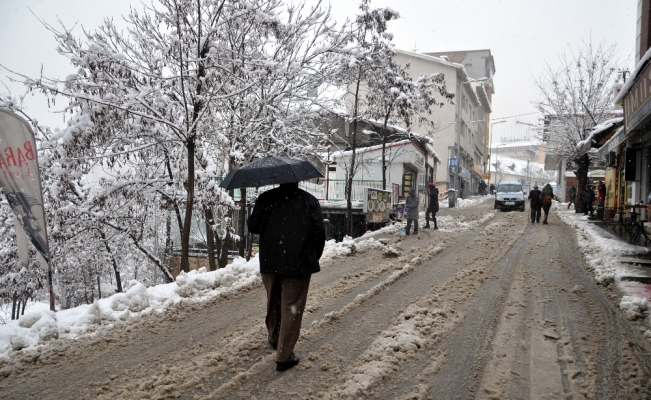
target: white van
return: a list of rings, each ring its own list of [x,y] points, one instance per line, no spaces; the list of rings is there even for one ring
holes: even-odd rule
[[[502,210],[502,211],[510,209],[525,211],[525,191],[520,181],[499,181],[496,187],[495,201],[494,208]]]

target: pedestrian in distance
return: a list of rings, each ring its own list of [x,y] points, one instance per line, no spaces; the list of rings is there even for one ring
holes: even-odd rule
[[[406,216],[407,220],[406,231],[406,235],[410,235],[410,229],[413,222],[414,228],[413,233],[416,234],[418,233],[418,223],[419,203],[419,199],[416,192],[416,188],[412,187],[409,191],[409,194],[406,200]]]
[[[553,193],[553,189],[549,183],[544,186],[540,196],[541,203],[544,214],[543,224],[548,224],[548,217],[549,211],[551,207],[554,194]]]
[[[260,235],[259,250],[260,270],[263,284],[267,294],[267,311],[265,321],[270,346],[276,350],[276,370],[284,371],[297,365],[300,360],[294,353],[294,348],[299,336],[302,318],[306,302],[311,275],[320,271],[319,261],[325,245],[325,230],[322,213],[318,200],[310,194],[298,188],[298,183],[285,183],[260,195],[255,203],[254,209],[248,220],[249,231]]]
[[[542,202],[541,199],[541,191],[539,190],[537,185],[535,185],[529,194],[528,198],[530,201],[530,215],[531,223],[540,223]]]
[[[589,212],[592,217],[594,212],[593,203],[595,199],[595,194],[592,186],[587,184],[581,194],[581,198],[583,205],[583,212],[586,217]]]
[[[495,185],[491,183],[490,186],[490,194],[493,195],[495,190]]]
[[[567,209],[568,210],[573,203],[576,209],[576,202],[575,204],[577,192],[576,185],[577,184],[573,184],[573,185],[569,190],[568,195],[569,193],[569,201]]]
[[[434,224],[434,229],[438,229],[437,225],[436,214],[439,210],[439,198],[438,200],[439,193],[438,189],[434,183],[428,183],[429,197],[429,204],[425,214],[426,219],[426,223],[423,229],[430,229],[429,220],[430,213],[432,215],[432,219]]]

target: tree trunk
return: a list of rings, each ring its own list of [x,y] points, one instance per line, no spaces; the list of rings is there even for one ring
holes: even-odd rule
[[[240,217],[238,223],[238,234],[240,238],[238,244],[238,252],[241,258],[245,256],[246,242],[245,231],[245,227],[247,214],[246,209],[247,197],[247,193],[246,188],[241,188],[240,191],[241,195],[240,206]]]
[[[226,232],[225,237],[221,241],[220,251],[218,260],[219,268],[225,268],[228,264],[228,251],[231,245],[231,236],[229,232]]]
[[[386,162],[386,150],[387,134],[386,123],[385,121],[385,125],[382,129],[382,153],[381,157],[382,173],[382,189],[386,191],[386,171],[387,167]]]
[[[28,300],[27,296],[23,301],[23,307],[22,305],[21,315],[24,315],[27,301],[28,301]]]
[[[207,206],[204,210],[205,221],[206,225],[207,250],[208,254],[209,268],[211,272],[217,269],[215,258],[215,234],[212,227],[214,221],[212,209]]]
[[[17,311],[16,313],[17,303],[18,298],[17,294],[14,294],[12,298],[12,309],[11,320],[13,320],[17,319]]]
[[[185,216],[183,226],[181,241],[181,271],[189,272],[189,242],[192,219],[192,215],[194,199],[195,177],[195,161],[194,157],[196,145],[194,137],[191,137],[186,144],[188,161],[188,174],[186,187],[187,195]]]
[[[352,139],[351,148],[352,152],[350,165],[346,180],[345,196],[347,201],[346,224],[346,235],[353,237],[352,196],[352,188],[356,165],[356,154],[357,142],[356,144],[358,122],[359,98],[359,93],[361,78],[361,71],[360,69],[356,83],[356,88],[354,97],[353,120]]]
[[[104,243],[106,249],[111,259],[115,275],[117,288],[117,292],[119,293],[123,292],[121,281],[121,277],[118,268],[117,262],[111,249],[109,245],[105,235],[103,231],[99,230],[100,236]]]
[[[100,277],[98,273],[96,276],[98,292],[98,299],[101,299],[102,297],[101,292]]]
[[[582,193],[588,183],[588,172],[590,159],[587,153],[575,160],[577,164],[577,168],[576,172],[578,184],[575,208],[577,212],[584,212],[584,207],[582,199]]]

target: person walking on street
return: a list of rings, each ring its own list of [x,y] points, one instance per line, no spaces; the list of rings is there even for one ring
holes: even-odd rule
[[[568,210],[573,203],[576,209],[576,202],[575,204],[577,192],[576,185],[577,184],[573,184],[573,185],[569,190],[568,195],[569,193],[569,201],[567,209]]]
[[[593,203],[595,199],[595,196],[593,188],[591,185],[586,185],[585,189],[581,192],[581,197],[583,204],[583,213],[587,216],[589,211],[591,217],[593,215],[594,211],[593,207]]]
[[[407,220],[406,231],[406,235],[410,235],[410,229],[413,222],[414,228],[413,233],[416,234],[418,233],[418,223],[419,203],[419,199],[416,192],[416,188],[412,187],[409,191],[409,194],[406,201],[406,216]]]
[[[537,184],[530,192],[528,198],[530,201],[530,215],[531,223],[540,223],[541,213],[542,202],[541,199],[541,191],[539,190]]]
[[[495,185],[491,183],[490,186],[490,194],[493,195],[495,190]]]
[[[314,196],[298,188],[298,183],[285,183],[274,189],[262,193],[257,199],[252,213],[248,220],[248,231],[260,235],[259,250],[260,270],[262,281],[267,293],[267,311],[265,321],[270,346],[276,350],[276,370],[284,371],[297,365],[300,360],[294,353],[294,348],[299,336],[302,318],[306,302],[311,275],[320,271],[319,261],[325,245],[325,228],[319,202]]]
[[[540,196],[542,208],[544,212],[543,224],[548,224],[548,216],[554,194],[553,193],[553,189],[549,183],[544,186]]]
[[[439,210],[439,199],[438,201],[439,192],[434,183],[428,183],[429,195],[429,204],[425,215],[426,219],[426,223],[423,229],[430,229],[429,221],[429,217],[430,213],[431,213],[434,224],[434,229],[438,229],[437,225],[436,214]]]

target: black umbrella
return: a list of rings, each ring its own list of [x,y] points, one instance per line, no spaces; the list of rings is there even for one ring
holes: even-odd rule
[[[310,161],[270,156],[253,162],[231,171],[221,183],[219,186],[228,190],[230,189],[246,187],[258,187],[270,185],[303,181],[312,178],[319,178],[324,176]]]

